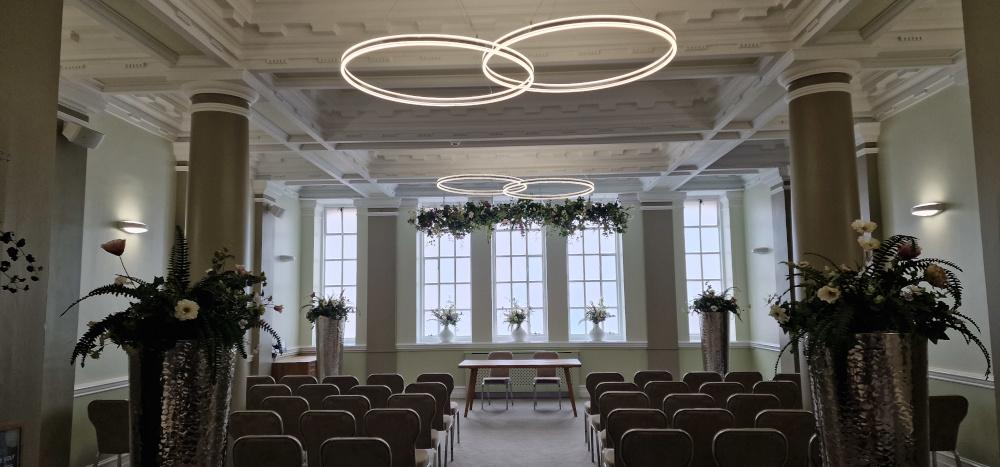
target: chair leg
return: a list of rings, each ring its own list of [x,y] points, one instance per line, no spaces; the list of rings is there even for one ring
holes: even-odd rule
[[[955,463],[956,467],[963,467],[964,464],[963,464],[961,459],[957,451],[952,451],[955,461]]]
[[[117,457],[117,467],[122,467],[122,454],[118,454]]]
[[[590,434],[590,438],[591,452],[590,450],[591,458],[591,462],[595,464],[594,454],[596,450],[596,442],[594,438],[595,434],[595,431],[592,425],[591,426],[589,430]]]
[[[96,455],[95,464],[94,462],[94,467],[98,467],[100,462],[101,457],[101,453],[99,451]]]
[[[461,439],[460,435],[461,431],[460,425],[461,425],[460,419],[461,421],[461,417],[458,416],[458,412],[456,410],[456,415],[455,417],[456,421],[456,425],[457,439],[459,444],[461,443]]]

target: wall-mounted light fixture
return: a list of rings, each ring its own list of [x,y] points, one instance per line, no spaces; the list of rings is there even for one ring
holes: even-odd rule
[[[149,230],[147,224],[137,221],[132,221],[125,220],[117,222],[117,227],[124,232],[131,234],[139,234],[147,232]]]
[[[770,253],[773,250],[769,247],[757,247],[752,249],[752,253],[757,254],[761,254],[761,255]]]
[[[916,205],[911,208],[911,214],[920,217],[928,217],[936,215],[947,209],[945,203],[937,202],[931,202],[929,203],[924,203]]]

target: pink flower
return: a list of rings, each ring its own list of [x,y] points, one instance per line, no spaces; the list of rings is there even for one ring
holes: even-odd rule
[[[283,305],[275,305],[274,308],[275,311],[279,313],[282,313],[284,308]]]
[[[948,284],[948,278],[944,268],[934,264],[927,266],[924,272],[924,279],[930,284],[935,287],[942,288],[946,287]]]
[[[901,245],[898,249],[897,253],[900,258],[908,260],[913,259],[917,257],[921,254],[921,248],[912,241],[905,244]]]
[[[125,251],[126,239],[115,239],[101,244],[101,248],[105,251],[111,254],[120,257]]]

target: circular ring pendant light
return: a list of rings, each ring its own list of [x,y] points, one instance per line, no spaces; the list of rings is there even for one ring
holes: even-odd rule
[[[593,182],[583,179],[559,177],[547,177],[518,181],[514,181],[504,186],[503,191],[504,195],[519,199],[536,200],[550,200],[567,199],[580,196],[585,196],[595,191],[595,186]],[[529,186],[541,184],[572,185],[582,187],[581,189],[553,194],[537,194],[525,193]]]
[[[464,36],[437,34],[404,34],[377,38],[361,42],[347,49],[342,55],[340,69],[342,77],[352,86],[361,91],[380,98],[405,104],[442,107],[482,105],[507,100],[526,92],[534,80],[534,65],[527,57],[512,48],[499,45],[495,42]],[[522,81],[506,77],[503,90],[479,95],[455,97],[438,97],[414,95],[392,91],[372,84],[356,76],[349,68],[352,62],[365,55],[382,50],[408,47],[442,47],[463,49],[476,51],[492,57],[497,55],[517,65],[525,71],[527,75]]]
[[[618,86],[642,79],[660,70],[669,64],[677,54],[677,43],[676,34],[667,26],[659,22],[639,17],[615,15],[587,15],[554,19],[527,26],[508,33],[495,41],[497,47],[485,53],[482,62],[482,71],[490,81],[510,89],[520,89],[523,82],[503,75],[494,70],[489,63],[495,57],[521,41],[547,34],[563,31],[581,29],[627,29],[650,33],[664,40],[668,47],[665,53],[647,65],[623,74],[603,79],[570,83],[547,83],[535,81],[529,85],[528,91],[544,93],[566,93],[590,91]]]
[[[505,188],[509,185],[523,182],[520,178],[511,176],[490,174],[461,174],[443,177],[437,180],[437,188],[443,191],[455,194],[471,196],[501,196],[506,194]],[[500,182],[504,183],[503,188],[491,190],[485,189],[469,189],[451,186],[456,183],[469,182],[484,182]],[[527,189],[526,185],[519,188],[513,187],[514,193],[518,193]]]

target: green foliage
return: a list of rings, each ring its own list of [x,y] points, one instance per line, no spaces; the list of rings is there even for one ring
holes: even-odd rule
[[[470,202],[460,205],[447,205],[430,209],[422,209],[411,216],[409,223],[415,226],[417,230],[431,236],[449,234],[461,239],[475,230],[484,229],[490,232],[498,225],[507,226],[523,231],[534,225],[544,225],[552,227],[562,236],[567,237],[582,230],[587,226],[597,226],[604,234],[623,233],[627,230],[630,211],[616,202],[608,203],[595,203],[578,198],[574,200],[567,200],[561,204],[555,203],[543,203],[527,200],[520,200],[510,203],[495,204],[487,201]]]
[[[695,299],[690,307],[691,311],[697,313],[732,313],[741,319],[740,308],[735,297],[731,295],[732,288],[726,290],[721,293],[716,292],[711,286],[706,284],[706,289],[700,294]]]
[[[310,296],[310,303],[301,308],[307,309],[306,318],[310,323],[314,323],[320,317],[327,317],[336,320],[346,319],[347,315],[355,311],[350,302],[344,295],[343,289],[338,297],[322,297],[313,292]]]
[[[181,228],[178,225],[175,229],[175,238],[170,257],[168,271],[167,282],[176,290],[186,290],[190,283],[190,263],[189,258],[188,243]]]

